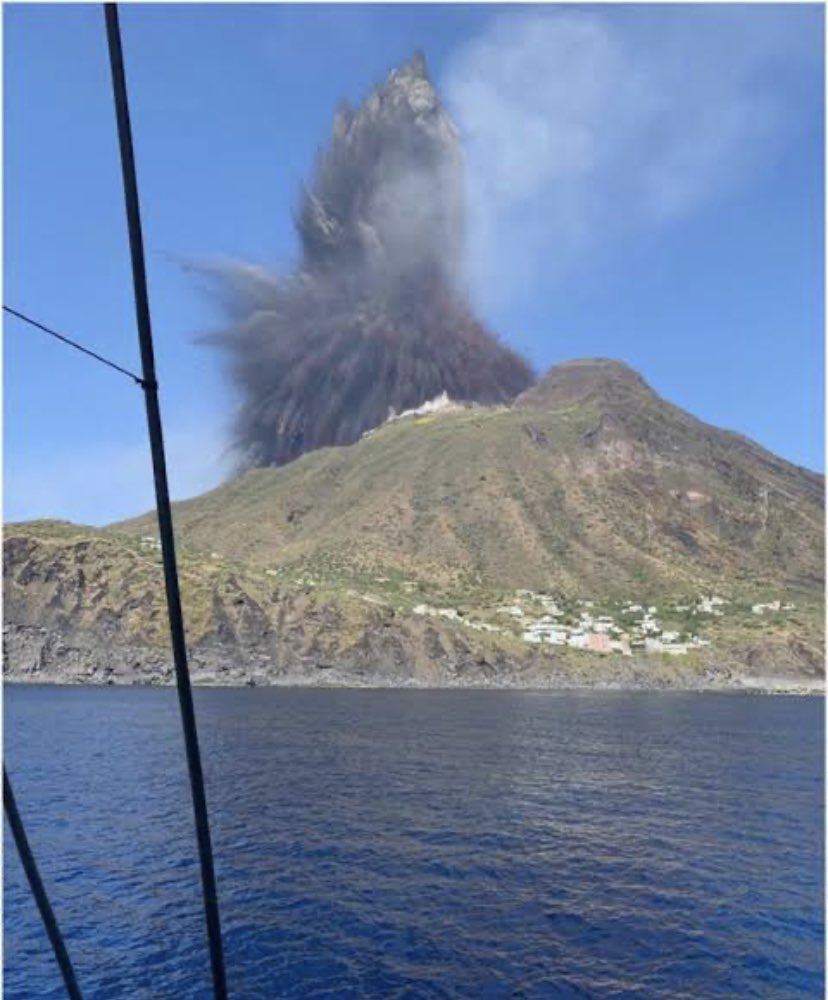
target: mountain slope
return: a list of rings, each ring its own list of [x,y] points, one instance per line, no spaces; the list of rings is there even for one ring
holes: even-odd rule
[[[779,586],[816,591],[822,585],[822,477],[784,462],[747,439],[706,425],[659,398],[636,373],[619,363],[599,361],[559,365],[510,408],[472,408],[387,424],[349,448],[319,450],[284,468],[254,471],[201,497],[175,506],[176,529],[185,546],[268,567],[311,565],[319,571],[399,572],[425,581],[498,587],[563,588],[608,597],[634,587],[652,593],[720,584],[724,576],[734,585]],[[136,534],[152,531],[152,516],[124,523],[113,529]]]
[[[787,463],[744,437],[706,425],[656,395],[636,373],[620,362],[590,359],[557,366],[510,407],[461,407],[391,421],[349,447],[316,450],[281,468],[253,470],[209,493],[174,506],[189,637],[196,665],[214,679],[341,676],[419,682],[598,683],[695,684],[741,676],[819,677],[822,673],[823,477]],[[5,580],[8,662],[17,661],[25,676],[48,675],[56,662],[78,662],[68,676],[100,679],[116,660],[115,676],[168,677],[162,583],[152,514],[98,530],[48,523],[7,527]],[[647,621],[632,622],[632,607],[658,606],[658,636],[683,635],[684,657],[597,655],[582,650],[532,645],[531,628],[552,628],[547,595],[554,595],[558,627],[569,629],[573,642],[599,614],[641,651],[651,648]]]

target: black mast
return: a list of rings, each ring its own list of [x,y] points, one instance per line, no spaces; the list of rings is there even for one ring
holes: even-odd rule
[[[151,449],[158,519],[174,660],[198,842],[204,903],[208,934],[214,993],[217,1000],[225,1000],[227,993],[218,904],[207,808],[188,665],[177,569],[153,348],[138,194],[117,3],[104,3],[104,9],[116,113],[131,256],[137,324],[140,346],[147,419]]]

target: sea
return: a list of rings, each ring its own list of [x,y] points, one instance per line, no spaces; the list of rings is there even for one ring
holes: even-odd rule
[[[665,998],[679,1000],[819,998],[824,991],[824,710],[821,698],[737,694],[256,688],[196,690],[195,699],[209,804],[230,996],[239,1000],[280,998]],[[171,689],[5,686],[5,759],[20,808],[84,995],[89,998],[210,998],[211,985],[190,797],[176,693]],[[4,996],[9,1000],[64,997],[62,984],[7,826],[4,844]]]

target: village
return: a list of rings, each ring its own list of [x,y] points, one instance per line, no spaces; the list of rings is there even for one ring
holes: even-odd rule
[[[631,656],[643,653],[682,656],[713,644],[705,634],[711,620],[729,614],[742,617],[773,617],[796,609],[796,605],[778,598],[764,603],[735,602],[718,595],[700,595],[684,601],[665,601],[660,606],[629,600],[602,601],[566,598],[519,588],[511,599],[488,608],[463,609],[419,603],[411,609],[415,615],[442,618],[474,631],[508,635],[536,646],[566,647],[592,653]],[[143,536],[138,543],[142,549],[157,552],[162,547],[157,536]],[[372,604],[384,605],[382,598],[348,589],[349,594]],[[307,588],[315,588],[318,581],[304,576],[297,581]],[[413,581],[405,581],[401,588],[411,595],[419,588]],[[284,571],[266,568],[265,575],[279,577]],[[374,577],[374,583],[390,583],[388,577]],[[218,553],[212,551],[211,558],[220,558]]]
[[[731,602],[717,595],[701,595],[687,603],[667,603],[660,614],[658,606],[616,600],[597,609],[594,601],[582,599],[571,602],[529,590],[517,590],[513,603],[499,605],[493,610],[503,624],[477,620],[455,608],[436,608],[422,603],[413,609],[415,614],[436,616],[455,621],[474,630],[518,635],[524,642],[537,645],[561,646],[602,654],[617,653],[626,656],[642,653],[651,654],[684,655],[712,644],[702,633],[704,620],[723,616]],[[751,605],[749,610],[755,615],[793,610],[794,604],[776,600],[768,603]],[[664,627],[663,619],[682,622],[682,627]]]

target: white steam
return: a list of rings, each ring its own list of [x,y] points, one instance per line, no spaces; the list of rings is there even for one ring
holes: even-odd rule
[[[779,150],[787,128],[793,127],[804,84],[810,97],[820,91],[821,28],[813,11],[757,7],[621,7],[616,9],[523,11],[501,15],[451,58],[442,85],[449,109],[459,126],[467,165],[472,280],[479,299],[489,306],[529,290],[538,280],[558,277],[586,251],[636,227],[667,224],[687,215],[721,192],[746,178]]]

